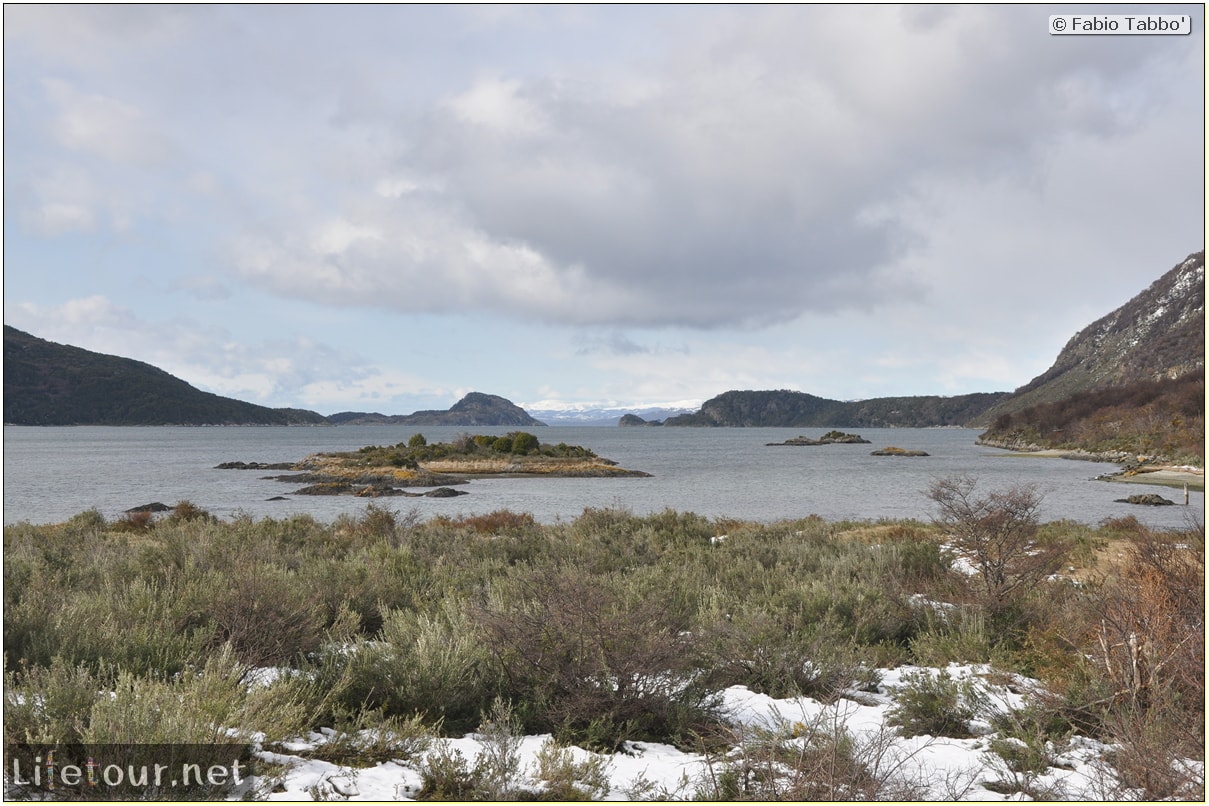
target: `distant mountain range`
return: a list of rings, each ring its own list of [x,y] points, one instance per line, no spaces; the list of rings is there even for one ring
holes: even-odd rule
[[[1203,455],[1204,385],[1204,252],[1192,254],[1128,303],[1078,332],[1065,347],[1049,370],[1015,391],[963,395],[877,398],[863,401],[836,401],[796,391],[729,391],[708,400],[696,411],[659,407],[540,410],[542,421],[505,398],[473,391],[446,411],[420,411],[405,416],[346,411],[326,417],[308,410],[264,407],[201,391],[150,364],[46,341],[6,325],[4,329],[4,422],[21,425],[309,425],[376,424],[495,426],[543,426],[546,420],[558,425],[688,426],[875,427],[992,426],[981,438],[989,444],[1028,446],[1114,444],[1187,456]]]
[[[636,407],[586,407],[556,409],[550,408],[528,408],[530,413],[550,425],[563,426],[609,426],[626,425],[629,419],[637,418],[645,421],[661,421],[669,417],[695,412],[699,407],[642,406]]]
[[[730,391],[706,401],[698,412],[671,417],[664,421],[664,426],[813,427],[924,427],[965,425],[1008,396],[1006,392],[973,394],[953,397],[929,396],[880,398],[853,402],[837,401],[791,390],[770,391]]]

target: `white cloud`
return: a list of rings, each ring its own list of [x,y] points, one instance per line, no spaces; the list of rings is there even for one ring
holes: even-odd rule
[[[483,77],[464,92],[446,102],[460,120],[505,136],[537,134],[543,127],[541,112],[537,106],[522,95],[523,87],[519,81],[503,80],[493,77]]]
[[[95,216],[92,210],[82,205],[65,202],[47,202],[26,214],[25,225],[34,232],[52,236],[75,232],[89,232],[94,230],[96,226]]]
[[[46,95],[57,105],[58,113],[51,127],[52,135],[68,149],[95,154],[117,163],[149,168],[163,165],[172,155],[173,147],[167,137],[142,110],[131,104],[102,94],[81,92],[66,82],[58,79],[46,79]]]

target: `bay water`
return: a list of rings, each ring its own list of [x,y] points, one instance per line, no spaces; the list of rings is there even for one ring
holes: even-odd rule
[[[582,445],[626,468],[653,474],[648,478],[487,478],[457,487],[469,494],[453,498],[379,498],[373,503],[402,512],[416,511],[421,518],[483,514],[502,509],[529,513],[542,523],[573,520],[587,508],[621,507],[639,515],[671,509],[705,516],[771,522],[816,514],[828,520],[929,519],[936,510],[924,494],[933,480],[963,473],[979,478],[979,489],[987,492],[1025,483],[1035,484],[1042,494],[1041,520],[1069,519],[1093,525],[1109,518],[1132,515],[1153,528],[1180,528],[1204,523],[1204,493],[1192,492],[1185,508],[1182,490],[1103,482],[1094,477],[1118,469],[1111,464],[1022,456],[974,444],[978,431],[963,429],[858,429],[872,444],[832,444],[806,447],[768,446],[802,434],[816,438],[829,429],[746,428],[576,427],[553,426],[530,429],[544,443]],[[452,440],[466,432],[502,435],[516,428],[383,426],[315,427],[3,427],[3,522],[57,523],[93,507],[112,520],[131,507],[158,501],[170,506],[185,499],[225,520],[244,513],[256,518],[308,513],[322,521],[366,511],[367,498],[292,495],[302,484],[264,478],[286,471],[218,470],[221,462],[293,462],[310,454],[405,442],[419,432],[431,443]],[[1115,502],[1135,492],[1156,492],[1178,503],[1169,507],[1143,507]],[[873,457],[870,451],[889,446],[929,452],[928,457]]]

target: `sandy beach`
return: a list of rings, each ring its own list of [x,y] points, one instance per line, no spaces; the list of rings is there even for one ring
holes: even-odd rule
[[[1098,479],[1111,482],[1157,485],[1183,489],[1185,483],[1190,490],[1204,491],[1205,487],[1204,469],[1190,466],[1160,465],[1152,465],[1130,471],[1122,470],[1115,473],[1100,475]],[[1008,456],[1044,458],[1056,458],[1077,460],[1106,461],[1100,457],[1083,452],[1059,449],[1045,449],[1034,451],[1013,451],[1002,455]]]

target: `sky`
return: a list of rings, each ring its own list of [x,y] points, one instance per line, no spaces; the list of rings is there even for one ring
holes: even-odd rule
[[[1045,371],[1075,332],[1121,305],[1205,243],[1205,82],[1203,5],[1144,6],[1145,10],[1192,15],[1191,36],[1051,36],[1047,18],[1067,6],[872,6],[4,5],[4,322],[44,339],[149,362],[204,390],[269,406],[398,414],[450,406],[470,390],[500,395],[527,408],[693,406],[730,389],[793,389],[832,399],[1011,391]]]

